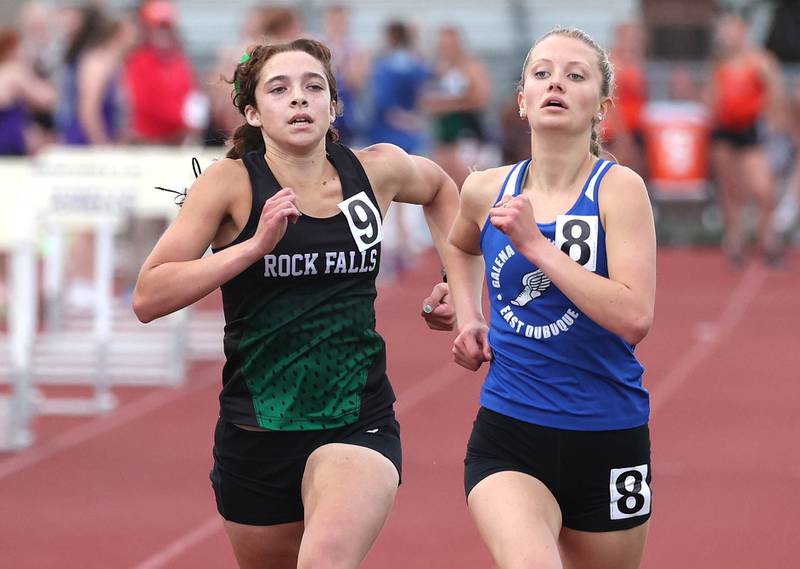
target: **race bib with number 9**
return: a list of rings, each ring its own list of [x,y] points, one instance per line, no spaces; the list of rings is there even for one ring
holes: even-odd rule
[[[366,193],[363,191],[337,204],[346,217],[350,230],[359,251],[363,252],[381,241],[383,236],[380,212],[373,204]]]
[[[598,216],[558,215],[556,219],[555,242],[557,247],[575,261],[592,272],[596,271],[598,238]]]

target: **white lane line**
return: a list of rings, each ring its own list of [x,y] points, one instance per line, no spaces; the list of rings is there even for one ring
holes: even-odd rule
[[[99,416],[86,423],[65,432],[39,447],[35,447],[0,462],[0,480],[36,464],[46,459],[114,429],[145,415],[178,399],[197,389],[218,381],[217,377],[212,377],[207,380],[190,386],[186,388],[172,389],[166,388],[149,394],[108,414]]]
[[[136,566],[135,569],[158,569],[163,567],[172,560],[206,539],[212,536],[224,528],[221,518],[218,515],[208,519],[202,524],[182,537],[174,541],[168,546]]]
[[[670,368],[665,376],[654,385],[652,396],[651,416],[663,407],[680,389],[687,381],[698,366],[703,363],[734,330],[741,320],[752,302],[760,292],[769,273],[763,267],[753,266],[743,275],[736,288],[729,298],[719,318],[714,322],[705,324],[697,330],[698,339],[690,349]]]

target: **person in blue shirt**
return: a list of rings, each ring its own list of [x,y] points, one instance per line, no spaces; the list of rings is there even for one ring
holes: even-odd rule
[[[534,44],[524,63],[518,93],[519,114],[531,128],[531,157],[516,164],[472,173],[462,187],[460,210],[449,237],[447,256],[450,288],[460,330],[453,347],[454,361],[473,371],[490,362],[465,460],[465,488],[470,511],[499,569],[516,567],[618,569],[638,568],[643,553],[652,504],[648,393],[642,383],[643,369],[633,351],[650,329],[654,312],[656,243],[652,212],[643,180],[631,170],[601,158],[597,130],[611,103],[613,72],[605,51],[581,30],[556,28]],[[487,326],[481,307],[484,273],[491,307],[491,327]]]
[[[365,85],[370,73],[370,61],[367,53],[350,33],[350,8],[341,4],[334,4],[326,7],[323,13],[323,41],[333,52],[334,70],[342,111],[336,122],[341,142],[349,146],[362,142],[364,122],[362,97]]]
[[[373,116],[369,132],[371,143],[393,143],[409,153],[419,153],[424,149],[425,135],[424,122],[420,107],[423,86],[431,76],[431,71],[421,58],[414,52],[412,34],[406,24],[398,21],[389,23],[385,29],[386,50],[375,62],[372,75],[373,95]]]

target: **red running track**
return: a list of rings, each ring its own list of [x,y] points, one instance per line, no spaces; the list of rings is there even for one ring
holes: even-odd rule
[[[662,249],[659,255],[658,301],[655,327],[637,351],[647,368],[646,380],[653,396],[654,512],[644,569],[796,567],[797,513],[800,509],[800,455],[793,433],[800,432],[800,332],[800,274],[795,270],[772,272],[755,263],[736,273],[728,269],[718,252]],[[122,405],[110,415],[93,418],[41,418],[36,422],[37,444],[22,453],[0,455],[0,567],[11,569],[192,569],[236,567],[215,509],[208,479],[211,439],[216,413],[220,363],[193,365],[186,385],[178,389],[117,389]],[[462,493],[462,462],[465,443],[477,405],[481,378],[450,363],[450,334],[428,332],[417,312],[437,273],[438,264],[428,256],[418,269],[380,291],[379,324],[389,346],[389,372],[396,389],[405,450],[404,482],[388,523],[364,565],[365,569],[490,569],[491,561],[470,521]]]

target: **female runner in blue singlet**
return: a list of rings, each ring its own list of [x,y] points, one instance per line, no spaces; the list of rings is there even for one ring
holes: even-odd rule
[[[531,158],[517,164],[470,174],[462,189],[460,209],[449,238],[447,253],[450,286],[460,330],[452,348],[456,362],[472,371],[490,361],[465,462],[465,486],[470,511],[499,569],[523,567],[621,569],[638,568],[643,552],[651,509],[651,483],[648,392],[642,385],[643,369],[634,354],[634,347],[647,335],[654,314],[656,232],[645,186],[637,173],[601,158],[596,129],[611,103],[613,72],[605,52],[581,30],[557,28],[535,43],[524,62],[518,96],[519,114],[531,127]],[[480,306],[484,273],[491,305],[491,327],[487,326]]]

